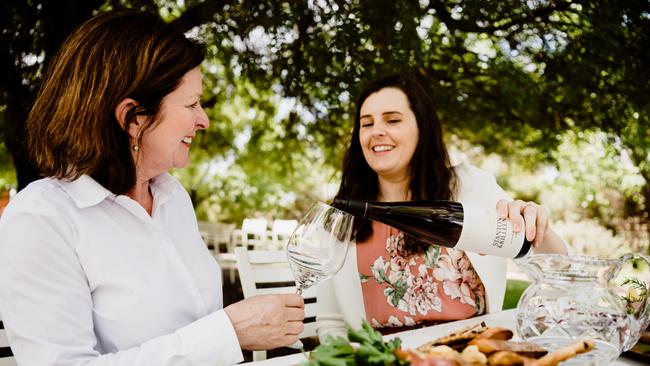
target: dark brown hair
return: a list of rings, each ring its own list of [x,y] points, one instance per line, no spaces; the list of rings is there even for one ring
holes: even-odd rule
[[[151,128],[159,112],[162,99],[177,88],[185,74],[200,65],[205,56],[205,48],[200,43],[186,38],[182,30],[164,22],[158,16],[134,11],[121,11],[98,15],[85,22],[69,36],[53,60],[27,121],[27,148],[43,175],[60,178],[75,179],[84,174],[89,175],[113,193],[124,194],[134,187],[136,167],[131,151],[128,128],[138,114],[148,116],[140,131]],[[115,116],[115,108],[124,98],[131,98],[139,104],[127,112],[125,126],[121,126]]]
[[[342,179],[336,198],[350,198],[368,200],[377,200],[379,189],[377,173],[370,168],[363,154],[359,139],[361,106],[370,95],[386,88],[396,88],[404,92],[408,99],[409,105],[415,116],[419,132],[418,143],[409,164],[410,179],[409,186],[412,200],[449,200],[453,198],[455,187],[455,174],[449,163],[448,153],[443,140],[442,127],[434,109],[432,97],[418,81],[403,75],[390,75],[371,82],[363,89],[357,100],[355,120],[350,144],[343,160]],[[369,220],[355,220],[355,238],[358,242],[366,239],[372,234],[372,227]],[[428,248],[428,244],[419,242],[407,236],[403,254],[422,253]]]

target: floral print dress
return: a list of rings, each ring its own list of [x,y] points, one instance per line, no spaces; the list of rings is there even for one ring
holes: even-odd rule
[[[468,258],[463,251],[437,246],[430,246],[426,253],[414,255],[408,258],[402,257],[400,248],[404,243],[404,234],[387,225],[372,221],[373,233],[366,241],[357,243],[357,260],[366,314],[368,320],[374,328],[413,326],[423,323],[438,322],[463,319],[483,314],[485,310],[485,291],[482,283]]]

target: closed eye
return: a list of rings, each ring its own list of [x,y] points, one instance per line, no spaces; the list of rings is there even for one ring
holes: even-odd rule
[[[399,119],[391,119],[386,121],[388,122],[386,123],[392,123],[390,124],[401,122],[401,120]]]
[[[198,101],[194,103],[187,106],[188,108],[192,108],[193,109],[199,106],[199,102]]]
[[[373,122],[363,122],[365,123],[361,123],[361,127],[369,127],[373,125]]]

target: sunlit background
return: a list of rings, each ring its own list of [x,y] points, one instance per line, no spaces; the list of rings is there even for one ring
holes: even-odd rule
[[[173,172],[190,192],[200,221],[240,224],[245,217],[299,218],[314,200],[329,200],[338,187],[342,154],[351,134],[356,93],[366,80],[391,72],[412,72],[431,88],[455,164],[467,161],[491,172],[513,197],[541,202],[550,209],[555,228],[577,252],[609,258],[630,251],[648,252],[650,197],[650,134],[649,130],[650,60],[650,6],[647,1],[388,1],[284,1],[256,0],[220,1],[60,1],[4,1],[0,8],[2,30],[0,100],[0,196],[3,201],[35,177],[28,164],[20,158],[18,146],[24,138],[22,127],[44,69],[70,28],[100,11],[124,6],[157,13],[168,20],[182,23],[190,36],[205,40],[211,53],[203,65],[204,91],[203,102],[212,124],[193,144],[191,167]]]

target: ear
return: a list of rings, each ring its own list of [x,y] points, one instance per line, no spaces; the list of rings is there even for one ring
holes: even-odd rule
[[[118,122],[123,129],[126,125],[128,112],[135,108],[139,105],[136,101],[130,98],[125,98],[118,103],[114,110],[115,116]],[[127,132],[132,139],[137,139],[139,136],[140,126],[141,124],[139,120],[138,116],[134,116],[136,120],[129,124],[128,130]]]

